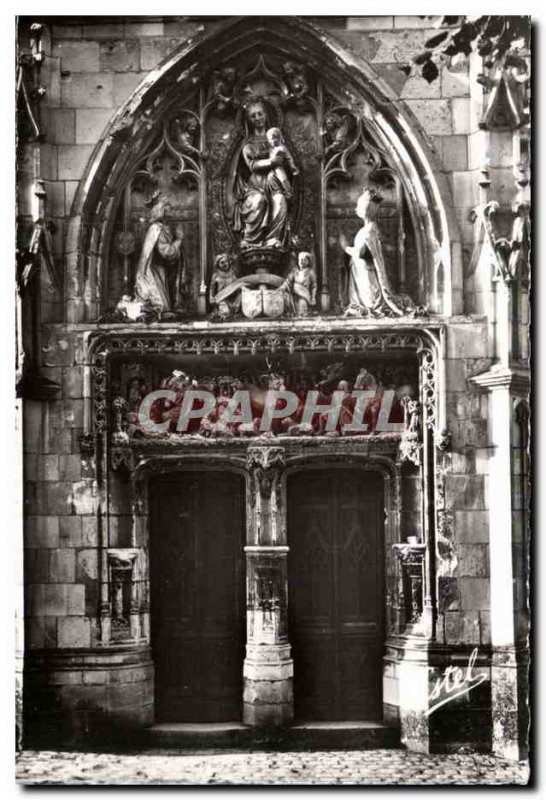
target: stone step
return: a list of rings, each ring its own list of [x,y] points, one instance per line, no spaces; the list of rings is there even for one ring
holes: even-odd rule
[[[258,728],[250,727],[238,722],[214,723],[158,723],[145,730],[143,744],[150,750],[187,749],[195,750],[206,749],[241,749],[290,750],[395,748],[400,746],[398,728],[380,723],[363,721],[323,722],[312,721],[281,728]]]

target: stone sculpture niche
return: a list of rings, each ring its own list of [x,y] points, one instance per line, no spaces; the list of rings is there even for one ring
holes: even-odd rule
[[[265,53],[223,66],[201,76],[193,94],[175,101],[128,178],[118,212],[112,244],[108,319],[157,321],[209,315],[216,319],[304,316],[314,313],[363,316],[401,316],[419,314],[420,285],[414,230],[400,179],[374,141],[365,106],[353,107],[336,99],[341,87],[326,86],[318,75],[301,63]],[[358,230],[358,217],[365,222]]]

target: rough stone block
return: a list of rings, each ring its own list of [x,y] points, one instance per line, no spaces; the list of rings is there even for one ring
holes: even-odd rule
[[[477,205],[478,201],[478,174],[466,171],[461,172],[454,171],[451,175],[451,180],[454,205],[459,208],[471,209]]]
[[[473,132],[470,120],[470,101],[466,98],[458,98],[456,97],[451,99],[451,105],[453,120],[453,133],[458,134],[469,134]]]
[[[82,546],[96,546],[98,542],[97,520],[95,516],[81,516],[82,532]]]
[[[458,570],[459,576],[476,577],[487,577],[489,573],[489,564],[488,549],[487,545],[465,544],[459,544],[457,548],[458,564]]]
[[[480,644],[480,612],[476,611],[466,611],[463,616],[463,620],[462,641],[468,645]]]
[[[70,215],[74,198],[79,185],[79,181],[65,181],[65,204],[66,214]]]
[[[96,144],[101,137],[112,115],[112,109],[76,109],[76,142],[79,144]]]
[[[24,451],[27,453],[36,453],[41,451],[43,431],[43,404],[41,403],[29,400],[23,404],[23,417],[25,434],[24,439]]]
[[[453,132],[451,116],[451,100],[441,99],[434,99],[430,100],[407,100],[406,103],[413,113],[428,135],[449,135]]]
[[[63,217],[65,214],[65,198],[64,183],[59,181],[47,181],[43,183],[46,192],[48,213],[53,217]]]
[[[468,96],[470,92],[470,82],[467,64],[463,64],[460,68],[454,69],[450,69],[444,68],[441,73],[441,91],[443,97],[455,97],[459,98]]]
[[[445,490],[446,508],[456,510],[486,509],[484,493],[484,476],[473,476],[447,475],[445,479]]]
[[[49,551],[49,579],[50,583],[72,583],[75,579],[75,550],[70,548],[62,548]]]
[[[109,40],[100,44],[100,63],[101,71],[110,72],[134,72],[139,70],[140,66],[140,53],[139,42],[135,40]]]
[[[58,645],[60,648],[65,647],[90,647],[90,623],[88,619],[79,617],[67,617],[58,619]]]
[[[141,70],[148,71],[153,69],[171,53],[180,43],[179,39],[171,38],[164,38],[160,39],[145,39],[140,42],[140,56]]]
[[[67,588],[65,584],[49,584],[42,584],[43,588],[42,604],[40,608],[37,613],[45,616],[61,616],[66,614],[66,592]]]
[[[76,616],[85,614],[85,586],[82,584],[72,584],[67,586],[67,593],[66,597],[67,603],[67,615],[69,616],[73,615]]]
[[[423,49],[424,37],[424,32],[421,30],[404,30],[402,31],[383,31],[375,36],[370,36],[376,40],[379,45],[376,52],[371,57],[372,63],[395,63],[404,64],[411,61],[412,58]]]
[[[451,424],[451,428],[453,436],[452,443],[457,448],[469,446],[473,446],[483,448],[489,445],[489,437],[488,424],[487,420],[474,420],[465,420]]]
[[[59,457],[56,455],[44,455],[42,461],[42,474],[41,476],[44,481],[59,481]]]
[[[27,517],[25,523],[25,544],[28,547],[45,548],[51,548],[58,547],[59,541],[59,519],[55,516],[39,516],[37,517]]]
[[[357,31],[362,30],[368,31],[393,29],[394,25],[394,18],[391,16],[368,16],[364,17],[347,17],[346,25],[348,30],[353,30]]]
[[[480,640],[482,644],[491,644],[491,616],[490,611],[483,611],[483,610],[479,612],[480,626]]]
[[[58,156],[59,162],[59,180],[75,180],[81,178],[90,159],[93,148],[91,145],[60,145]]]
[[[459,581],[460,589],[461,607],[463,611],[470,610],[470,611],[489,610],[490,606],[490,589],[489,580],[485,578],[466,577],[462,577]]]
[[[122,22],[117,23],[111,22],[106,23],[90,24],[83,24],[83,37],[86,39],[100,39],[105,38],[109,39],[113,37],[122,37],[124,33],[124,23]]]
[[[109,683],[109,671],[105,670],[83,670],[83,684],[100,684],[104,685]]]
[[[158,37],[164,35],[164,22],[147,22],[131,23],[125,22],[125,37],[139,37],[154,36]]]
[[[64,25],[52,25],[52,40],[67,39],[82,39],[82,25],[70,24]]]
[[[486,543],[489,541],[488,527],[488,511],[480,510],[469,511],[465,510],[455,510],[455,537],[458,542],[463,543],[473,543],[471,544]]]
[[[77,454],[78,455],[62,455],[58,456],[59,462],[59,472],[61,480],[68,481],[78,481],[81,479],[82,467],[82,462],[81,455]]]
[[[404,85],[400,96],[403,99],[428,99],[440,97],[440,82],[437,80],[429,84],[419,73],[417,75],[408,77]]]
[[[97,506],[97,498],[94,490],[92,481],[83,480],[72,485],[71,508],[73,513],[86,515],[95,513]]]
[[[443,614],[444,624],[444,636],[446,644],[451,644],[460,643],[462,639],[463,623],[463,617],[459,611],[449,611]]]
[[[82,522],[80,517],[59,517],[59,543],[61,547],[81,547],[82,543]]]
[[[48,579],[49,549],[35,548],[26,548],[24,556],[25,582],[33,584],[46,583]]]
[[[261,704],[283,704],[292,703],[293,699],[292,680],[272,681],[263,680],[255,681],[246,679],[244,687],[243,702],[246,704],[252,704],[256,703]]]
[[[448,172],[461,171],[466,171],[468,168],[468,141],[466,136],[460,135],[453,135],[451,136],[442,137],[442,162],[444,170]]]
[[[143,79],[143,73],[117,73],[113,75],[113,85],[114,103],[115,107],[118,107],[124,103]]]
[[[58,176],[57,147],[58,146],[47,143],[42,143],[40,150],[40,167],[42,177],[46,180],[56,181]]]
[[[394,18],[394,27],[397,29],[422,29],[425,21],[418,15],[396,15]],[[442,19],[441,15],[433,17],[427,17],[426,24],[432,29],[426,32],[426,39],[439,32]]]
[[[476,358],[487,355],[487,326],[481,322],[461,325],[453,325],[450,329],[447,339],[448,359],[462,358]],[[450,388],[454,390],[463,391],[467,389],[466,384],[457,386],[453,383],[450,383]],[[483,370],[487,368],[484,365]]]
[[[112,75],[107,73],[81,74],[75,73],[61,81],[61,99],[63,107],[78,108],[111,108],[113,104],[113,86]]]
[[[98,43],[90,41],[62,41],[54,44],[52,50],[52,56],[56,58],[60,58],[60,68],[62,72],[66,71],[79,73],[84,72],[98,72],[100,68],[99,63],[99,47]]]
[[[72,486],[70,483],[58,481],[59,482],[51,482],[42,484],[44,488],[44,497],[46,505],[46,510],[49,515],[69,515],[71,512],[71,492]]]
[[[75,141],[75,113],[73,109],[53,108],[44,108],[43,113],[43,122],[45,141],[51,144],[73,144]]]
[[[256,727],[284,725],[292,721],[293,717],[293,710],[291,705],[273,704],[244,704],[243,709],[243,720],[245,724]]]
[[[87,579],[96,580],[98,576],[98,560],[97,551],[94,549],[82,549],[77,552],[76,561],[76,582],[85,582]]]

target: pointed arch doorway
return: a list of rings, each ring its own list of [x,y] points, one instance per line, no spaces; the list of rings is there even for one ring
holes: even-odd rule
[[[380,474],[359,469],[321,468],[297,472],[288,478],[289,608],[289,634],[294,662],[294,719],[301,721],[382,720],[382,661],[384,642],[384,563],[383,552],[384,498],[383,478]]]

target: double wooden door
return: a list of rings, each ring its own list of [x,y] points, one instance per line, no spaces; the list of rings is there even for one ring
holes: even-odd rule
[[[292,475],[288,485],[289,600],[289,634],[294,662],[294,697],[296,718],[302,720],[379,720],[382,715],[382,660],[384,639],[383,626],[383,520],[384,514],[383,481],[378,473],[344,469],[310,470]]]
[[[240,719],[242,711],[242,675],[245,641],[244,540],[244,483],[241,477],[229,472],[205,471],[179,473],[175,476],[162,479],[151,486],[151,511],[152,517],[150,553],[152,644],[154,652],[157,720],[196,722],[230,721]]]

